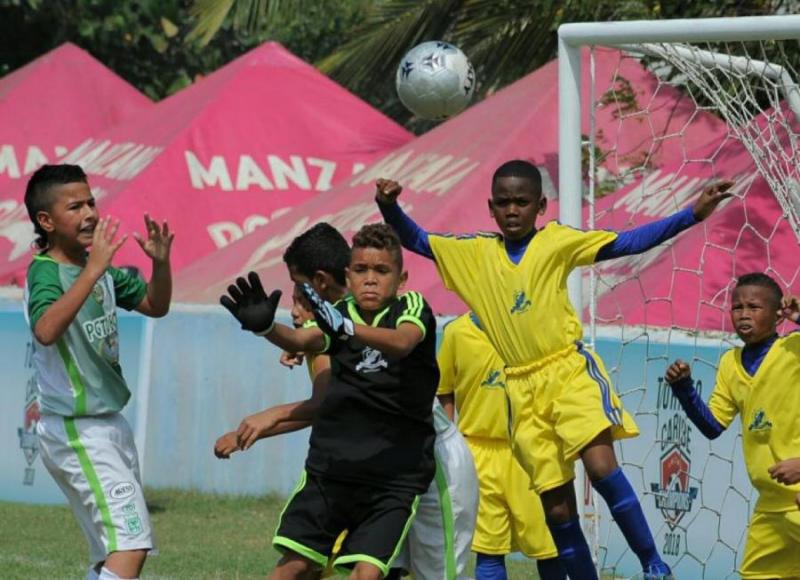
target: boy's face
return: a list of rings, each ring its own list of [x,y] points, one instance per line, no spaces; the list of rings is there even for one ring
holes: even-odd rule
[[[42,228],[47,232],[51,245],[79,246],[85,248],[92,245],[94,230],[98,221],[98,214],[92,194],[88,184],[80,182],[53,186],[51,194],[53,201],[48,211],[39,211],[36,217]]]
[[[542,196],[541,191],[530,179],[519,177],[498,177],[492,187],[492,197],[489,201],[490,214],[497,224],[505,238],[511,240],[519,240],[524,238],[534,230],[537,216],[543,215],[546,209],[546,199]]]
[[[293,304],[291,311],[292,320],[295,327],[300,328],[306,322],[315,318],[308,302],[302,294],[301,285],[296,283],[293,288],[292,298]]]
[[[777,324],[781,318],[781,312],[773,294],[768,288],[754,285],[749,285],[736,288],[732,295],[731,319],[737,334],[745,344],[756,344],[767,339],[775,333]]]
[[[404,285],[407,279],[407,272],[401,272],[398,264],[389,250],[373,248],[353,248],[350,266],[347,271],[349,288],[359,306],[363,311],[370,312],[378,311],[385,307],[397,294],[398,290]]]

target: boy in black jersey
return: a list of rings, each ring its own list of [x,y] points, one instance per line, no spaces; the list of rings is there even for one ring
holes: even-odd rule
[[[403,270],[400,241],[392,229],[382,223],[364,226],[353,239],[352,260],[346,276],[352,294],[334,306],[322,300],[307,284],[303,290],[314,311],[318,327],[295,329],[273,322],[281,291],[266,295],[257,275],[252,272],[229,287],[221,302],[245,328],[290,352],[327,352],[333,359],[333,377],[313,424],[305,472],[283,512],[273,544],[285,553],[270,578],[302,578],[323,567],[341,530],[349,531],[333,566],[353,569],[352,578],[377,579],[386,576],[412,521],[419,495],[426,491],[434,475],[432,405],[439,379],[435,356],[435,318],[420,293],[412,292],[396,295],[408,277]]]

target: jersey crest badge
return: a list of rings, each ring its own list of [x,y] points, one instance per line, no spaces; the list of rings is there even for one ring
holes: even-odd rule
[[[502,375],[501,371],[495,370],[491,370],[488,375],[486,379],[481,383],[480,387],[490,388],[494,388],[505,389],[506,386],[504,381],[499,380]]]
[[[764,410],[763,409],[759,409],[754,412],[752,421],[748,427],[748,431],[764,431],[772,429],[772,423],[768,419]]]
[[[355,371],[360,372],[369,373],[378,372],[388,367],[388,362],[384,359],[382,354],[379,350],[368,347],[362,351],[362,361],[357,364]]]
[[[521,314],[525,312],[530,309],[532,303],[527,297],[524,290],[519,290],[514,293],[514,304],[510,310],[510,314]]]

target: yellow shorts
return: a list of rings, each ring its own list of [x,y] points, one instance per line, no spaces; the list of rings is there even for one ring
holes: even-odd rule
[[[750,521],[745,550],[741,566],[740,573],[743,579],[800,579],[800,510],[795,509],[791,511],[771,513],[754,512]]]
[[[605,430],[610,429],[614,440],[637,436],[639,431],[632,417],[624,410],[599,357],[581,347],[571,346],[545,359],[523,367],[506,367],[507,391],[510,403],[512,447],[516,457],[531,479],[532,488],[540,494],[574,480],[574,462],[583,448]]]
[[[540,498],[530,488],[530,479],[514,458],[508,441],[484,438],[465,438],[474,457],[479,484],[479,500],[478,513],[472,546],[473,551],[485,554],[498,555],[519,551],[530,557],[544,559],[557,557],[557,550],[546,525]]]

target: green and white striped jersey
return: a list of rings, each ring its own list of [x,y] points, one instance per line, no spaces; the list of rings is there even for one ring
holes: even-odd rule
[[[140,304],[146,292],[146,285],[142,280],[121,270],[111,267],[97,281],[91,293],[66,331],[54,344],[47,346],[40,344],[33,335],[33,360],[39,394],[39,403],[41,412],[73,417],[88,416],[120,411],[131,397],[119,363],[119,355],[116,306],[131,310]],[[26,318],[32,331],[43,313],[70,288],[82,271],[83,267],[57,262],[46,255],[37,255],[29,266],[24,297]]]

